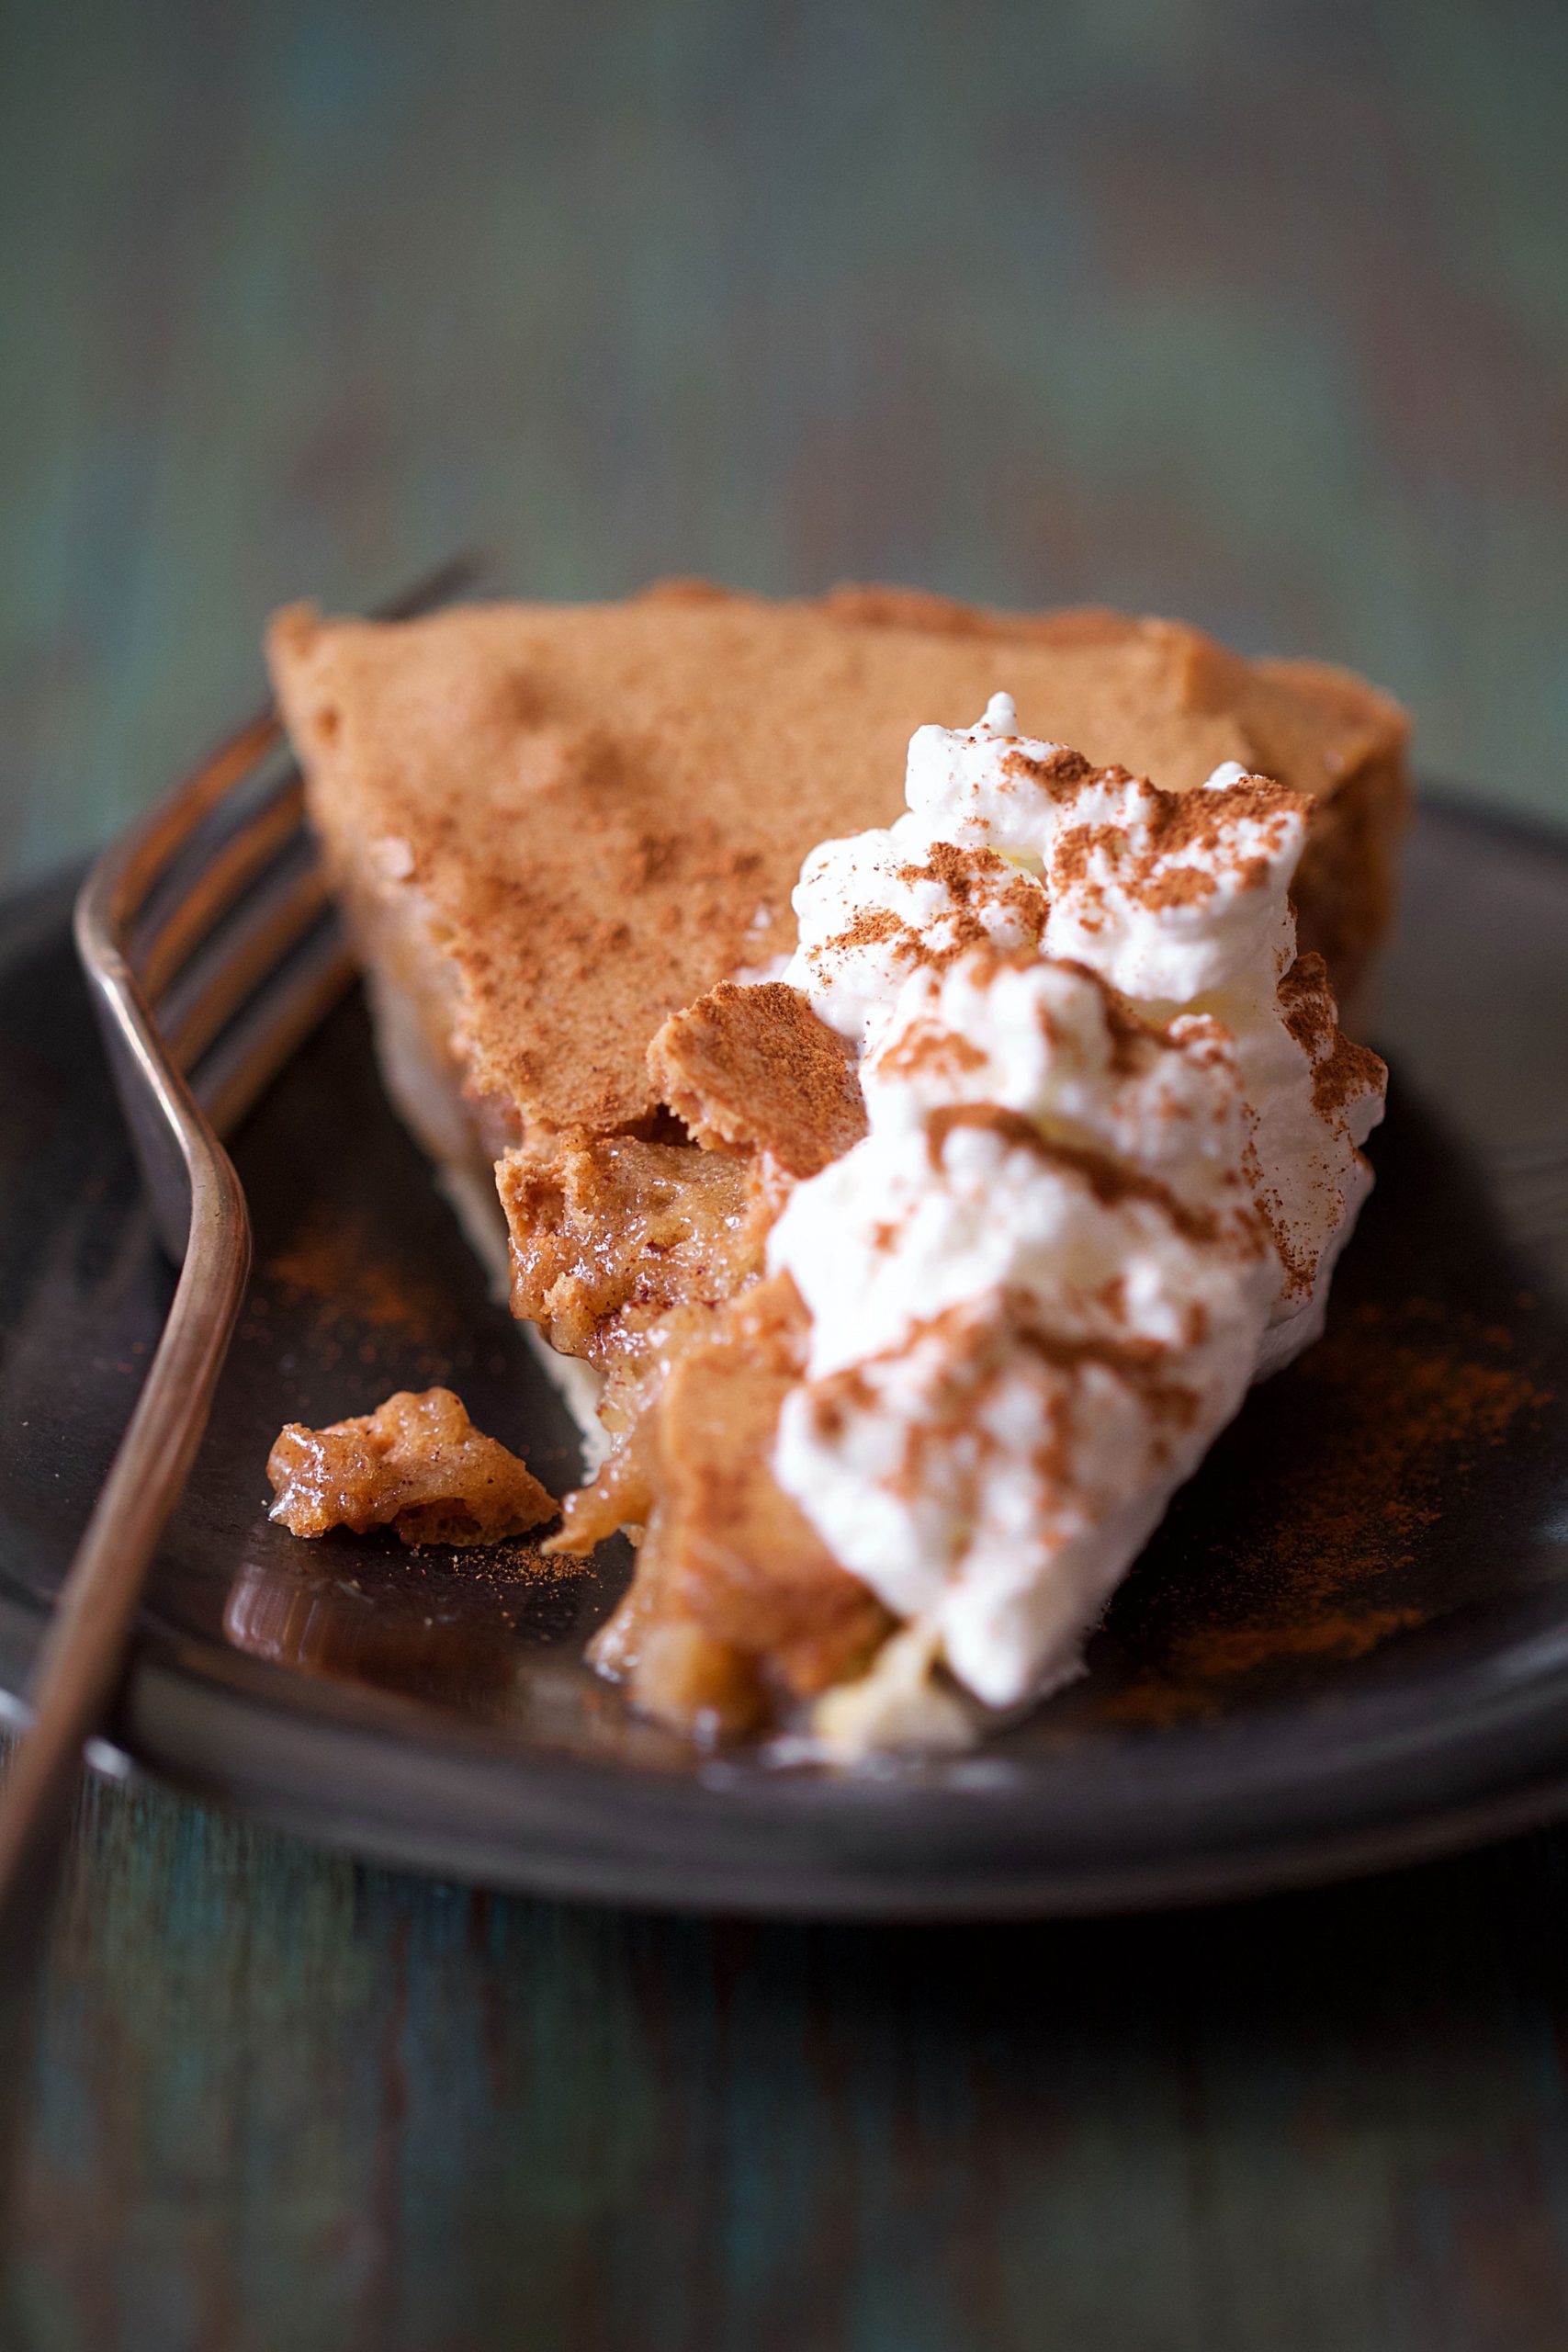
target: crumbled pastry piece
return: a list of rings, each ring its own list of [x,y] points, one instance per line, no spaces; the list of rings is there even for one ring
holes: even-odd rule
[[[665,1022],[649,1046],[649,1069],[665,1103],[682,1121],[695,1142],[708,1148],[766,1152],[793,1176],[812,1175],[865,1134],[865,1112],[846,1041],[819,1018],[798,989],[769,981],[742,987],[727,980]]]
[[[359,1533],[390,1523],[404,1544],[488,1544],[522,1532],[556,1517],[559,1507],[536,1477],[503,1445],[475,1429],[457,1396],[438,1385],[422,1393],[397,1391],[372,1413],[314,1430],[294,1422],[284,1427],[268,1455],[267,1474],[276,1497],[269,1514],[299,1537],[316,1538],[339,1526]]]

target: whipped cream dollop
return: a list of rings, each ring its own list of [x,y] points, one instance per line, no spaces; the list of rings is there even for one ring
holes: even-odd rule
[[[775,1448],[775,1473],[829,1546],[987,1704],[1003,1706],[1048,1690],[1076,1670],[1083,1633],[1252,1380],[1287,1360],[1320,1329],[1329,1273],[1371,1179],[1359,1148],[1382,1109],[1382,1065],[1342,1038],[1321,958],[1298,956],[1287,892],[1305,838],[1305,798],[1231,764],[1181,795],[1019,733],[1011,699],[998,694],[972,729],[919,729],[909,745],[905,812],[891,827],[822,844],[806,862],[795,897],[800,944],[784,975],[857,1049],[870,1128],[862,1143],[792,1192],[770,1238],[770,1267],[792,1275],[811,1317],[807,1378],[784,1400]]]

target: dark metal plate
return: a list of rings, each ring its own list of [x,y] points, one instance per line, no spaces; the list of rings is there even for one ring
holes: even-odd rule
[[[483,1560],[344,1537],[307,1550],[268,1524],[262,1464],[280,1421],[363,1411],[391,1388],[445,1379],[552,1485],[569,1482],[575,1453],[564,1412],[496,1306],[415,1149],[381,1101],[361,1006],[346,1004],[254,1115],[235,1148],[256,1221],[258,1274],[197,1474],[159,1565],[113,1739],[132,1761],[328,1841],[448,1874],[612,1900],[889,1917],[1112,1908],[1278,1884],[1429,1852],[1568,1804],[1568,846],[1441,807],[1423,817],[1410,849],[1406,919],[1374,1026],[1394,1069],[1391,1115],[1373,1148],[1381,1182],[1340,1273],[1328,1340],[1252,1400],[1174,1510],[1112,1608],[1083,1682],[973,1757],[850,1775],[773,1767],[744,1749],[705,1758],[632,1717],[580,1664],[581,1645],[627,1573],[614,1552],[583,1575],[552,1572],[523,1544]],[[153,1344],[171,1279],[152,1246],[54,891],[0,915],[0,1688],[15,1692]]]

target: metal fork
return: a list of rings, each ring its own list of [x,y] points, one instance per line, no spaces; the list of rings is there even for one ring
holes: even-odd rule
[[[269,707],[252,718],[90,870],[75,905],[75,939],[160,1238],[181,1272],[149,1374],[62,1589],[29,1682],[30,1722],[0,1783],[0,1955],[21,1947],[45,1909],[86,1745],[106,1716],[120,1676],[151,1560],[193,1464],[246,1286],[252,1247],[246,1201],[220,1136],[227,1135],[344,989],[353,967],[304,826],[301,777],[283,750],[280,722]],[[479,565],[466,557],[446,564],[380,610],[379,618],[408,617],[443,604],[473,582]]]

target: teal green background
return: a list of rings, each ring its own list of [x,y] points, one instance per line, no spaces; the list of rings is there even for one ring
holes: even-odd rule
[[[1193,617],[1247,648],[1319,653],[1358,664],[1411,704],[1425,766],[1524,808],[1568,810],[1568,11],[1545,0],[621,0],[566,8],[501,0],[10,2],[0,108],[0,446],[6,527],[0,542],[0,868],[36,868],[85,847],[128,816],[255,690],[259,627],[282,598],[363,604],[458,545],[492,548],[499,584],[534,596],[605,596],[671,570],[783,592],[870,574],[1014,604],[1091,597]]]
[[[39,871],[104,839],[254,696],[263,617],[291,595],[361,605],[460,545],[493,549],[499,585],[536,596],[603,596],[679,570],[785,593],[874,575],[1014,604],[1089,596],[1190,616],[1243,644],[1357,663],[1410,702],[1427,771],[1568,820],[1568,10],[1544,0],[1076,0],[1076,5],[620,0],[573,7],[435,0],[0,0],[0,877]],[[1369,1886],[1164,1922],[899,1933],[665,1921],[479,1894],[361,1867],[165,1793],[95,1787],[83,1804],[37,2023],[18,2073],[0,2341],[28,2352],[1557,2352],[1568,2340],[1568,1871],[1560,1834]]]

